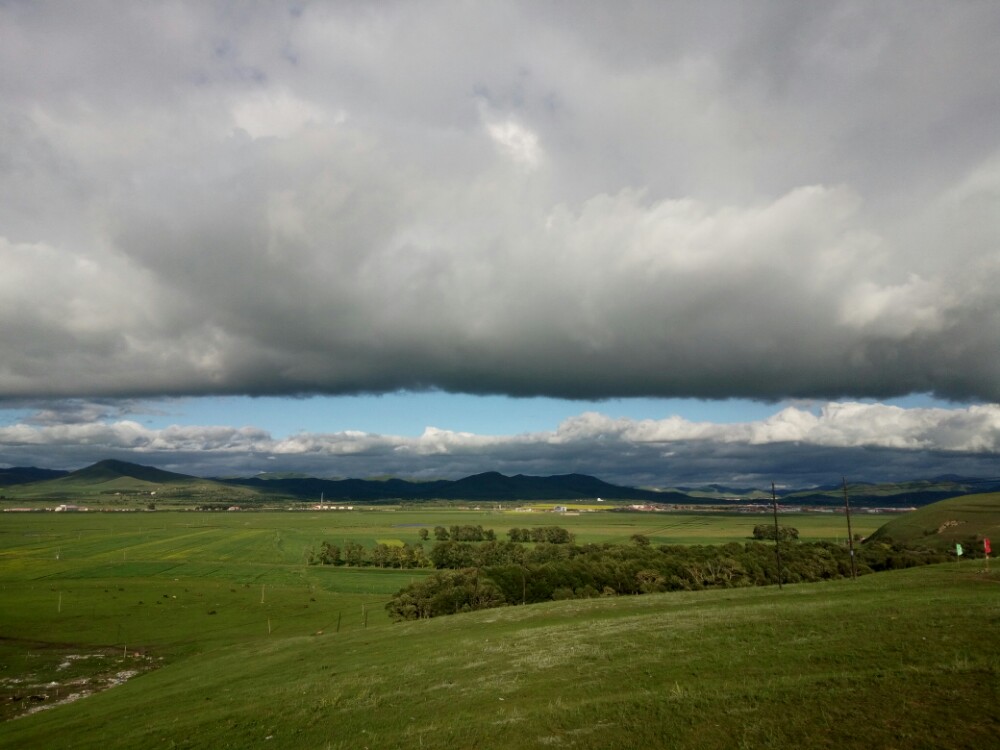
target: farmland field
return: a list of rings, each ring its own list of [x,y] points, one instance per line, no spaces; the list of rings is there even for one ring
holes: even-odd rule
[[[229,562],[238,561],[274,565],[303,564],[309,548],[324,540],[339,543],[354,541],[369,546],[388,539],[418,543],[418,529],[457,525],[478,525],[495,529],[501,539],[509,528],[560,524],[572,531],[580,542],[625,542],[636,532],[648,536],[654,544],[709,544],[748,540],[755,524],[771,522],[771,515],[724,513],[608,513],[556,514],[540,512],[445,510],[435,509],[402,510],[366,509],[346,512],[258,512],[22,513],[5,513],[0,518],[0,559],[52,559],[118,562],[122,559]],[[799,528],[803,540],[845,540],[847,531],[842,513],[781,513],[779,523]],[[855,533],[867,534],[884,524],[887,516],[855,514],[852,521]]]
[[[761,516],[706,514],[595,513],[572,516],[532,513],[421,510],[415,511],[368,510],[351,512],[219,513],[172,512],[132,513],[7,513],[0,517],[0,580],[7,605],[0,614],[3,637],[123,647],[130,641],[138,647],[153,647],[162,652],[184,651],[235,638],[255,638],[270,622],[271,632],[304,634],[327,627],[338,616],[342,630],[363,626],[362,605],[370,626],[387,620],[381,606],[392,593],[427,571],[307,566],[308,553],[325,540],[339,545],[351,540],[369,547],[390,539],[418,543],[418,529],[479,523],[503,536],[508,528],[557,523],[573,530],[580,542],[626,542],[632,534],[643,533],[655,544],[704,544],[746,540]],[[844,539],[843,518],[833,515],[787,515],[780,522],[798,527],[804,539]],[[875,527],[878,517],[862,517],[855,522],[855,531],[868,532]]]

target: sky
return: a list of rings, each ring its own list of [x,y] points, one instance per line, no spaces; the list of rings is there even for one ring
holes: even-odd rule
[[[77,468],[107,457],[207,476],[294,470],[324,476],[459,477],[482,471],[535,474],[579,472],[642,487],[705,483],[805,486],[856,479],[892,481],[945,474],[1000,476],[1000,180],[1000,5],[978,2],[483,2],[107,2],[73,3],[0,0],[0,464]]]

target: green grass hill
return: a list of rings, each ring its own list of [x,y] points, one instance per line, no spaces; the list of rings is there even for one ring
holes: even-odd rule
[[[959,497],[934,503],[891,520],[871,535],[868,541],[881,541],[890,540],[897,543],[941,549],[953,549],[956,542],[962,543],[966,550],[966,554],[982,554],[982,538],[990,538],[1000,551],[1000,492]]]
[[[105,460],[53,479],[19,484],[9,489],[8,496],[17,499],[37,499],[75,501],[85,501],[103,496],[135,494],[148,495],[152,493],[174,495],[196,499],[205,495],[222,494],[234,498],[240,495],[257,494],[253,491],[239,488],[229,488],[214,481],[117,460]]]
[[[110,459],[101,461],[85,468],[72,472],[62,479],[83,484],[94,484],[117,480],[123,478],[129,478],[153,484],[173,484],[197,481],[195,477],[132,463]]]
[[[948,564],[809,585],[569,601],[494,610],[344,632],[258,638],[219,646],[175,661],[103,693],[5,723],[0,730],[1,748],[403,748],[804,748],[994,748],[1000,732],[1000,600],[997,575]]]

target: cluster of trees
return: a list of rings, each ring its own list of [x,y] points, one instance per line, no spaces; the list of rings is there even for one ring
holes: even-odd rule
[[[449,540],[435,543],[428,554],[422,544],[410,545],[393,545],[379,544],[372,548],[367,548],[353,541],[346,542],[343,547],[324,541],[318,550],[310,551],[308,559],[309,564],[360,567],[409,568],[431,567],[441,569],[482,568],[491,566],[539,564],[566,558],[567,545],[542,542],[530,548],[515,542],[494,540],[479,542],[465,542]]]
[[[496,535],[494,529],[485,529],[480,525],[475,526],[469,525],[454,525],[447,528],[440,526],[436,526],[433,531],[435,539],[439,541],[460,541],[471,542],[492,541],[496,539]],[[430,537],[427,528],[420,528],[419,533],[420,538],[425,541]]]
[[[754,541],[745,544],[733,543],[719,546],[579,545],[540,545],[517,559],[468,565],[468,559],[457,553],[433,559],[436,567],[447,569],[409,585],[395,594],[385,607],[394,620],[415,619],[512,604],[532,603],[559,599],[638,594],[665,591],[776,584],[779,580],[790,583],[845,577],[852,574],[848,549],[828,542],[790,544],[782,548],[782,566],[779,572],[773,546]],[[948,560],[945,554],[876,544],[864,547],[856,557],[860,574]]]
[[[507,535],[511,542],[526,542],[560,544],[570,544],[576,539],[567,529],[556,526],[543,526],[528,528],[512,528],[508,530]]]
[[[523,542],[565,544],[574,541],[574,536],[566,529],[556,526],[546,526],[529,528],[512,528],[506,533],[511,542]],[[480,525],[454,525],[447,528],[440,526],[434,526],[433,534],[435,541],[479,542],[496,540],[496,532],[492,529],[485,529]],[[427,541],[432,533],[425,528],[421,528],[418,533],[422,541]]]
[[[757,540],[774,540],[776,535],[776,527],[772,524],[756,524],[752,533],[752,537]],[[798,529],[788,526],[777,526],[777,536],[779,541],[790,541],[799,539],[799,533]]]
[[[429,557],[435,568],[442,569],[481,568],[500,565],[514,565],[537,564],[559,560],[566,557],[568,545],[543,542],[530,547],[511,541],[497,541],[474,544],[448,541],[436,543],[431,550]]]
[[[481,575],[479,570],[472,568],[453,571],[442,571],[429,576],[417,584],[413,584],[400,591],[387,603],[386,609],[395,621],[423,619],[441,615],[504,606],[508,601],[501,590],[487,577]]]
[[[309,553],[308,560],[309,565],[325,565],[363,567],[395,568],[406,569],[430,567],[432,564],[421,544],[411,545],[407,544],[395,545],[378,544],[370,549],[352,541],[346,542],[343,547],[323,541],[318,552],[314,550]]]

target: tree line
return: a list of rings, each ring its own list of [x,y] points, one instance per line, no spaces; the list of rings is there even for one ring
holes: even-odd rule
[[[397,568],[406,569],[434,567],[422,544],[387,545],[381,542],[372,548],[367,548],[357,542],[349,541],[342,546],[323,541],[318,551],[312,550],[308,553],[307,562],[311,565],[324,565],[362,567]]]
[[[525,542],[559,544],[569,544],[576,540],[574,535],[564,528],[557,526],[538,526],[529,528],[510,528],[506,534],[511,542]]]
[[[411,569],[416,568],[457,568],[545,561],[552,557],[547,545],[569,544],[575,537],[567,530],[557,526],[536,527],[531,529],[510,529],[508,533],[509,541],[498,541],[494,530],[476,526],[434,527],[434,535],[437,540],[428,554],[421,543],[396,545],[378,544],[371,549],[350,540],[342,546],[323,541],[318,550],[310,550],[306,559],[310,565],[322,565]],[[421,540],[427,540],[431,534],[426,527],[417,532]],[[535,548],[525,548],[520,542],[536,542]]]
[[[436,557],[430,553],[439,572],[400,589],[385,606],[394,620],[419,619],[485,608],[566,599],[726,587],[735,587],[804,582],[851,576],[850,552],[842,546],[828,542],[791,543],[782,546],[779,571],[773,545],[755,542],[716,545],[664,545],[655,547],[637,542],[632,544],[540,545],[530,550],[501,541],[489,554],[496,554],[496,560],[455,543]],[[888,544],[870,544],[857,552],[858,574],[946,561],[947,555],[934,551],[910,549]]]
[[[558,526],[538,526],[529,528],[510,528],[506,535],[511,542],[528,542],[539,543],[544,542],[560,544],[571,543],[576,537],[566,529]],[[434,539],[438,541],[454,541],[471,542],[496,541],[496,532],[492,529],[485,529],[480,525],[454,525],[447,528],[440,526],[435,526],[433,530]],[[427,541],[431,533],[425,528],[421,528],[418,533],[422,541]]]
[[[441,526],[435,526],[433,531],[436,541],[464,541],[468,542],[491,541],[497,539],[494,529],[485,529],[480,525],[475,526],[469,525],[453,525],[448,528]],[[425,528],[419,529],[419,535],[422,540],[427,540],[430,532]]]

